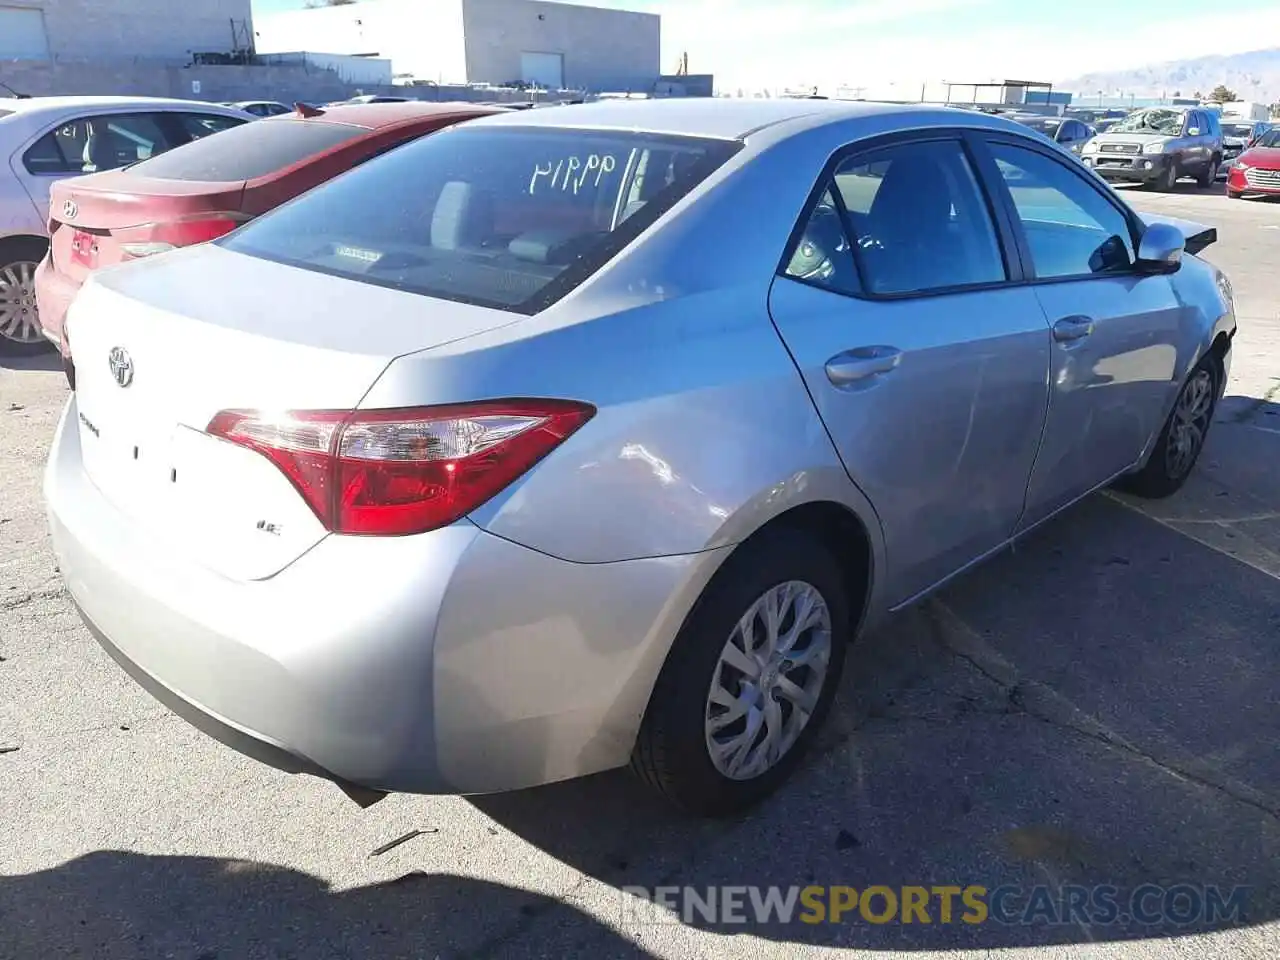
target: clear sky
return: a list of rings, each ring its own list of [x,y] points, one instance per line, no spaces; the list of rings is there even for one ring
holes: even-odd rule
[[[1159,61],[1280,46],[1280,3],[1275,0],[1230,0],[1225,4],[1192,0],[1122,3],[1111,0],[742,0],[593,0],[592,5],[658,12],[663,16],[663,69],[674,71],[681,52],[688,51],[691,72],[715,72],[719,86],[833,85],[843,83],[879,88],[889,81],[915,85],[925,80],[984,81],[997,77],[1055,81],[1090,71],[1125,68]],[[306,0],[252,0],[257,13],[303,7]]]

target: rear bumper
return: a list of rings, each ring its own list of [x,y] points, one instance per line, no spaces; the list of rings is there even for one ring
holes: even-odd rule
[[[1146,182],[1155,180],[1164,173],[1172,161],[1171,156],[1163,154],[1137,155],[1091,154],[1081,158],[1084,163],[1105,179],[1123,182]]]
[[[39,320],[45,337],[62,349],[62,334],[65,318],[72,301],[81,288],[81,284],[67,277],[52,266],[50,256],[46,256],[37,268],[35,275],[36,300]]]
[[[467,521],[428,534],[399,538],[328,537],[272,578],[234,582],[184,558],[104,499],[81,470],[76,400],[71,398],[57,432],[44,482],[54,549],[70,593],[90,629],[112,656],[150,693],[204,732],[267,764],[372,789],[424,793],[476,793],[521,788],[625,765],[654,681],[679,623],[722,553],[594,565],[564,562],[485,533]]]

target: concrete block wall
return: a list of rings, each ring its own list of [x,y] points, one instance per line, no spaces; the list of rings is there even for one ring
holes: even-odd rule
[[[430,101],[520,101],[528,98],[518,91],[479,90],[463,86],[391,86],[357,85],[345,82],[337,72],[308,65],[239,66],[201,66],[179,67],[163,63],[140,61],[93,62],[87,61],[0,61],[0,80],[22,93],[34,96],[63,95],[122,95],[175,97],[215,102],[259,99],[286,101],[329,102],[360,94],[386,94]],[[194,91],[192,81],[199,82],[199,92]]]
[[[240,44],[248,38],[244,30],[252,21],[251,0],[3,0],[4,6],[31,7],[42,10],[50,53],[53,58],[113,59],[135,58],[186,60],[192,52],[229,52],[236,47],[233,20],[240,26]]]
[[[649,91],[660,73],[660,19],[659,15],[535,0],[463,0],[463,19],[468,79],[500,83],[521,79],[521,52],[563,53],[565,86],[596,91]]]

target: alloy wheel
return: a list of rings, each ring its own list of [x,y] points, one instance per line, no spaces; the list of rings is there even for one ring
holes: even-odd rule
[[[1171,478],[1180,478],[1186,474],[1194,463],[1206,437],[1213,405],[1214,381],[1212,374],[1207,369],[1201,369],[1194,374],[1184,387],[1178,398],[1171,420],[1165,455],[1166,471]]]
[[[705,709],[705,738],[711,761],[718,772],[732,780],[748,780],[768,772],[794,746],[809,723],[821,696],[832,653],[831,611],[821,593],[809,583],[794,580],[776,585],[759,597],[742,616],[728,638],[715,667]]]
[[[36,302],[34,277],[37,264],[27,261],[17,261],[0,268],[0,337],[23,344],[37,343],[44,337],[38,320]]]

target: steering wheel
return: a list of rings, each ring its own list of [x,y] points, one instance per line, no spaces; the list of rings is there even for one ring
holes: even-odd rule
[[[826,281],[835,273],[836,267],[832,259],[835,255],[847,252],[847,244],[838,211],[831,203],[824,201],[816,206],[789,263],[787,273],[797,279]]]

